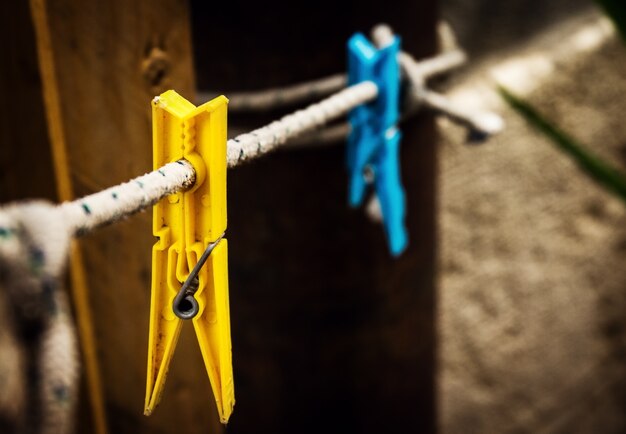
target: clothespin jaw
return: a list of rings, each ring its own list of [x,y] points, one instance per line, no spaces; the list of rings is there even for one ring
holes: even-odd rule
[[[372,183],[380,201],[384,227],[390,251],[393,256],[399,256],[408,246],[408,235],[404,224],[405,214],[405,195],[401,182],[399,160],[399,146],[401,134],[397,128],[399,117],[400,81],[400,69],[398,59],[400,51],[400,38],[394,37],[393,42],[384,47],[376,48],[362,33],[357,33],[348,40],[348,81],[350,86],[365,81],[373,81],[378,86],[378,96],[375,101],[355,108],[349,115],[351,130],[348,140],[347,161],[349,176],[349,202],[352,207],[359,207],[363,202],[368,184]],[[374,179],[368,178],[366,174],[368,168]]]
[[[226,228],[226,169],[227,99],[221,96],[197,107],[173,91],[167,91],[152,101],[154,166],[155,170],[165,164],[183,159],[188,160],[195,168],[196,180],[192,189],[171,195],[154,206],[153,231],[158,240],[152,251],[152,283],[147,382],[144,414],[150,415],[159,402],[183,321],[174,312],[173,303],[184,282],[209,244],[217,243],[204,265],[199,271],[197,289],[193,295],[199,309],[192,321],[212,387],[221,421],[227,423],[235,402],[233,381],[228,293],[227,240],[222,238]]]

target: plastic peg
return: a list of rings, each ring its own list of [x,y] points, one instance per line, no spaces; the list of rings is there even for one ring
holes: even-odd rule
[[[399,148],[401,134],[397,127],[399,119],[400,89],[400,69],[398,58],[400,51],[400,39],[396,35],[390,44],[377,49],[362,33],[357,33],[348,40],[348,83],[352,85],[365,81],[372,81],[378,86],[378,95],[375,101],[357,107],[350,112],[349,117],[351,132],[348,139],[347,164],[349,175],[349,202],[352,207],[357,207],[362,204],[369,186],[371,183],[380,201],[384,228],[390,252],[394,256],[399,256],[408,246],[408,236],[404,221],[406,212],[405,195],[401,181],[400,170]]]
[[[193,165],[197,179],[191,189],[171,195],[154,205],[153,230],[158,240],[152,250],[152,285],[146,394],[144,414],[150,415],[159,402],[184,319],[192,321],[216,402],[221,423],[227,423],[235,404],[231,346],[227,259],[227,240],[223,238],[227,225],[226,202],[226,183],[227,97],[220,96],[198,107],[189,102],[171,89],[155,98],[152,103],[153,127],[153,163],[155,170],[167,163],[185,159]],[[184,282],[185,293],[179,295]],[[187,308],[189,315],[180,314]]]

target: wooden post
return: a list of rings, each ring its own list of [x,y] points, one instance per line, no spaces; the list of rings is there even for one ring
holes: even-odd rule
[[[433,432],[435,428],[435,302],[434,279],[435,237],[435,156],[432,119],[425,114],[403,125],[403,177],[407,192],[411,248],[399,261],[389,258],[380,226],[368,221],[363,212],[347,208],[343,147],[277,153],[229,174],[229,237],[231,244],[231,301],[237,401],[229,432],[314,432],[325,431],[394,432]],[[187,5],[180,1],[90,2],[32,0],[39,47],[49,59],[41,61],[50,130],[61,129],[51,135],[56,152],[57,174],[76,197],[150,170],[149,100],[163,89],[172,88],[191,98],[194,94]],[[404,48],[418,56],[434,53],[435,2],[364,2],[355,10],[328,0],[313,2],[215,3],[193,2],[192,12],[197,68],[202,86],[228,94],[229,90],[264,88],[318,77],[345,69],[345,40],[356,30],[367,31],[379,21],[387,21],[404,39]],[[206,376],[194,339],[186,332],[181,338],[162,405],[150,419],[140,416],[143,401],[149,297],[150,220],[148,212],[81,240],[96,339],[95,354],[99,363],[110,432],[214,433],[219,429]],[[273,116],[262,118],[231,117],[231,126],[259,126]],[[60,174],[59,152],[66,152],[67,175]]]
[[[234,433],[265,432],[282,433],[357,432],[435,432],[435,147],[432,117],[424,114],[403,123],[402,172],[408,203],[409,250],[397,261],[389,256],[380,225],[370,222],[362,210],[350,210],[347,205],[347,182],[344,147],[280,152],[229,172],[230,290],[237,404],[228,431]],[[260,3],[226,2],[208,5],[199,1],[192,3],[197,79],[201,88],[224,92],[257,89],[312,79],[345,70],[345,42],[354,31],[368,32],[375,23],[387,22],[402,36],[404,48],[418,57],[435,53],[435,2],[366,1],[355,4],[322,0],[313,2],[268,1]],[[262,117],[230,115],[229,124],[238,128],[256,127],[275,117],[276,113]]]
[[[0,110],[0,203],[30,198],[56,199],[49,141],[47,134],[39,74],[34,34],[29,15],[28,2],[8,2],[3,7],[4,16],[11,18],[4,20],[0,30],[0,45],[3,61],[0,71],[0,92],[5,102]]]
[[[48,122],[60,195],[63,200],[84,195],[151,170],[151,135],[150,100],[165,89],[172,88],[191,99],[194,91],[187,4],[177,0],[128,2],[116,0],[106,2],[62,0],[58,1],[31,0],[31,11],[35,25]],[[150,250],[154,240],[151,234],[150,213],[144,214],[81,240],[82,255],[76,250],[72,257],[71,270],[75,304],[95,422],[93,432],[104,433],[107,422],[113,433],[179,432],[182,420],[194,420],[183,430],[187,433],[203,433],[218,425],[214,412],[207,409],[211,402],[209,387],[196,344],[182,336],[163,405],[152,418],[143,418],[142,411],[144,397],[150,284]],[[196,405],[195,401],[206,395],[206,406]],[[84,426],[80,431],[88,432],[93,430]]]

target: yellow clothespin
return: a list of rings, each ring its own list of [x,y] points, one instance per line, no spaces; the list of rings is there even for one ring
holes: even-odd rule
[[[159,402],[183,321],[192,320],[216,401],[221,423],[227,423],[235,403],[232,364],[228,288],[227,253],[227,240],[223,238],[227,223],[226,206],[226,173],[227,97],[221,96],[197,107],[170,89],[152,101],[154,169],[167,163],[185,159],[193,165],[197,180],[191,189],[171,195],[154,205],[153,230],[158,239],[152,250],[152,285],[147,382],[144,414],[150,415]]]

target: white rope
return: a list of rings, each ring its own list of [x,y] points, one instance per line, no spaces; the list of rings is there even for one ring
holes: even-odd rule
[[[409,53],[401,52],[399,59],[403,75],[409,89],[408,95],[402,115],[402,119],[406,119],[422,108],[428,109],[445,116],[481,135],[488,136],[499,132],[503,127],[503,122],[498,115],[465,110],[452,104],[446,97],[426,89],[426,82],[431,78],[450,71],[463,65],[468,59],[463,51],[456,47],[434,57],[417,62]],[[253,111],[257,112],[268,111],[306,100],[312,95],[319,95],[341,89],[347,80],[345,75],[339,74],[331,77],[279,89],[270,89],[254,92],[229,95],[229,111]],[[289,148],[301,148],[325,146],[345,140],[350,131],[350,124],[346,123],[311,131],[285,143]],[[389,43],[394,34],[387,25],[377,25],[372,32],[372,38],[377,46],[381,47]],[[202,94],[201,100],[208,98],[208,94]]]
[[[293,138],[312,130],[346,114],[355,107],[373,100],[378,96],[378,89],[375,83],[366,81],[347,88],[317,103],[288,115],[268,125],[227,141],[227,157],[228,167],[233,167],[241,163],[266,153],[285,143],[288,139]]]
[[[229,101],[228,108],[231,113],[263,112],[275,110],[315,100],[336,93],[347,86],[347,74],[336,74],[331,76],[320,79],[277,88],[272,88],[251,92],[229,93]],[[413,72],[413,78],[419,76],[422,83],[433,77],[459,67],[467,61],[467,57],[464,51],[459,49],[454,49],[417,63],[407,52],[401,52],[400,56],[412,60],[411,68]],[[219,93],[205,92],[200,92],[197,96],[199,103],[203,103],[215,97]]]
[[[320,143],[330,143],[346,136],[350,130],[349,125],[344,123],[325,129],[318,128],[345,115],[354,108],[375,99],[379,92],[374,82],[363,82],[344,89],[319,102],[297,111],[254,131],[237,136],[227,141],[227,165],[231,168],[267,153],[306,133],[310,134],[294,141],[293,146],[305,146],[314,140]],[[147,208],[166,196],[190,187],[195,181],[195,173],[191,164],[185,161],[179,161],[125,183],[72,202],[59,205],[74,234],[82,234],[100,226],[108,224]],[[431,74],[437,74],[457,66],[465,60],[461,52],[451,52],[423,62],[416,62],[410,55],[403,53],[399,60],[405,76],[412,90],[410,102],[403,118],[412,113],[421,105],[434,109],[478,131],[490,134],[501,128],[500,118],[495,115],[465,112],[449,104],[445,98],[426,89],[423,84]],[[300,98],[313,86],[323,93],[343,85],[344,81],[338,76],[333,76],[323,82],[301,84],[286,90],[284,94],[291,98]],[[387,26],[377,26],[373,32],[373,39],[377,45],[381,46],[387,43],[393,35]],[[251,97],[249,106],[267,106],[268,101],[275,97],[275,89]]]
[[[72,233],[79,235],[89,232],[95,228],[114,222],[151,206],[166,196],[188,188],[195,182],[195,173],[192,165],[183,159],[166,165],[154,171],[124,183],[71,202],[64,203],[58,206]],[[316,128],[342,116],[355,107],[376,98],[378,91],[376,85],[370,82],[364,82],[343,90],[320,102],[298,111],[268,125],[228,141],[227,146],[227,155],[228,167],[232,167],[271,151],[284,143],[289,139]]]
[[[339,91],[323,100],[297,111],[254,131],[240,135],[227,141],[227,163],[230,168],[265,154],[304,134],[313,132],[309,137],[295,142],[295,147],[313,139],[322,142],[335,141],[349,132],[349,125],[344,123],[325,130],[318,128],[345,115],[352,109],[375,99],[379,92],[374,82],[362,82]],[[195,182],[195,171],[188,161],[178,161],[125,183],[74,201],[61,204],[59,208],[73,234],[86,233],[97,227],[111,223],[151,206],[166,196],[188,188]],[[457,66],[466,59],[461,52],[452,52],[423,62],[416,62],[410,55],[403,53],[399,60],[405,77],[411,88],[410,103],[405,111],[405,117],[421,105],[435,109],[470,127],[489,134],[502,128],[499,116],[466,112],[450,105],[445,98],[426,89],[423,84],[431,74],[437,74]],[[283,90],[283,101],[299,99],[311,93],[325,93],[345,85],[345,76],[337,75],[321,81],[302,84]],[[276,90],[271,90],[247,97],[240,97],[240,107],[266,107],[276,96]],[[394,37],[389,26],[381,25],[374,28],[372,38],[378,46],[384,46]]]
[[[426,88],[425,83],[429,78],[449,71],[463,64],[465,60],[465,54],[460,50],[454,50],[423,61],[417,61],[407,53],[402,52],[399,59],[403,74],[408,86],[408,96],[400,119],[404,121],[421,109],[428,109],[447,117],[477,133],[488,136],[499,132],[503,127],[502,119],[498,115],[487,112],[480,112],[465,110],[453,104],[444,96]],[[289,148],[302,148],[326,146],[345,140],[351,130],[350,124],[346,122],[314,131],[290,141],[286,144]]]
[[[504,120],[498,115],[490,112],[470,111],[456,105],[444,96],[426,89],[422,95],[424,105],[434,111],[442,114],[459,124],[467,126],[473,132],[488,136],[498,133],[504,128]]]
[[[436,76],[440,75],[462,66],[467,62],[467,55],[462,49],[456,49],[455,50],[444,52],[434,57],[417,62],[409,53],[401,52],[400,57],[401,65],[403,57],[412,60],[414,72],[422,76],[424,81]]]
[[[337,74],[324,78],[284,87],[267,89],[259,91],[234,93],[229,94],[229,101],[228,108],[229,112],[235,113],[268,111],[277,109],[315,100],[337,92],[346,87],[347,79],[345,74]],[[198,94],[198,100],[203,103],[211,99],[216,95],[203,92]]]
[[[59,209],[63,214],[65,219],[73,234],[82,234],[100,226],[114,222],[151,206],[166,196],[191,187],[195,181],[195,172],[192,165],[184,159],[164,166],[154,171],[125,183],[112,187],[77,200],[59,205]]]
[[[261,90],[245,92],[229,92],[229,113],[235,113],[272,111],[277,109],[305,103],[330,95],[344,88],[347,84],[347,74],[340,73],[328,77],[287,86],[277,87]],[[435,57],[417,62],[419,66],[419,73],[425,80],[459,67],[466,62],[467,57],[463,50],[459,49],[453,30],[446,22],[440,21],[437,27],[438,39],[443,52]],[[199,103],[203,103],[220,94],[219,92],[198,92],[197,99]],[[384,24],[377,27],[389,27]],[[403,51],[401,55],[408,55]]]
[[[59,434],[71,432],[78,388],[79,362],[77,343],[66,293],[63,288],[63,275],[70,243],[71,233],[64,218],[54,205],[39,200],[27,203],[11,204],[0,207],[0,305],[2,313],[0,323],[3,347],[0,365],[0,375],[5,379],[0,390],[0,411],[4,416],[3,421],[22,433]],[[6,359],[12,355],[18,357],[18,365]]]

